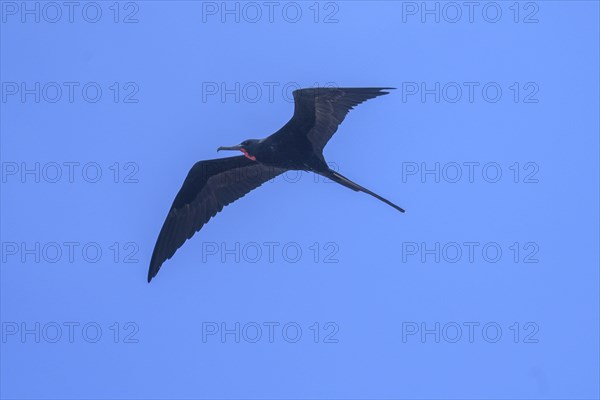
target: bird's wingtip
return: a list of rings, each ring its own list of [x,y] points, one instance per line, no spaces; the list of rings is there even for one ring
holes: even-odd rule
[[[392,87],[379,87],[381,88],[376,88],[378,91],[378,93],[383,95],[390,94],[389,90],[395,90],[398,88]]]
[[[156,269],[155,269],[151,266],[148,271],[147,280],[148,283],[150,283],[153,278],[157,275],[158,270]]]

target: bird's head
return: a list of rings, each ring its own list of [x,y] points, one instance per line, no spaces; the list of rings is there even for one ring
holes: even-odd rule
[[[246,157],[256,162],[256,156],[260,140],[254,139],[249,139],[244,141],[238,145],[232,146],[222,146],[217,149],[217,151],[226,150],[238,150],[242,152]]]

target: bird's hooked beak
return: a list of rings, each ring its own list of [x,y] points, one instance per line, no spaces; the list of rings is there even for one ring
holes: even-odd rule
[[[240,145],[230,146],[222,146],[217,149],[217,151],[224,150],[238,150],[242,152],[246,158],[250,159],[251,160],[256,161],[256,157],[249,154],[242,144],[238,144]]]
[[[241,145],[237,145],[233,146],[222,146],[217,149],[217,151],[226,150],[241,150],[243,149]]]

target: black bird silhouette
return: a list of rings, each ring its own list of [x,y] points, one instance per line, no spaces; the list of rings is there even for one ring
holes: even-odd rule
[[[401,207],[357,184],[329,168],[322,154],[323,149],[351,109],[364,101],[390,93],[385,91],[393,88],[313,88],[293,91],[295,107],[293,116],[281,129],[264,139],[249,139],[235,146],[219,147],[218,150],[240,150],[244,155],[240,156],[201,161],[196,163],[189,172],[171,207],[157,239],[152,256],[148,273],[148,283],[157,274],[162,264],[173,256],[175,252],[225,206],[237,200],[267,181],[288,170],[303,170],[317,173],[353,190],[366,193],[403,212]]]

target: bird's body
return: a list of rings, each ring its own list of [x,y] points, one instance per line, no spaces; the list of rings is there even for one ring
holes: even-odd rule
[[[320,174],[355,191],[362,191],[382,201],[400,211],[404,210],[386,199],[355,183],[329,168],[323,156],[323,149],[349,111],[355,106],[369,99],[386,94],[384,90],[392,88],[319,88],[294,90],[295,109],[294,114],[288,123],[275,133],[263,139],[249,139],[236,146],[221,147],[217,150],[240,150],[244,155],[240,156],[201,161],[192,167],[174,201],[160,232],[153,252],[148,275],[148,283],[156,275],[164,261],[172,257],[177,249],[225,206],[242,197],[265,182],[288,170],[304,170]]]

